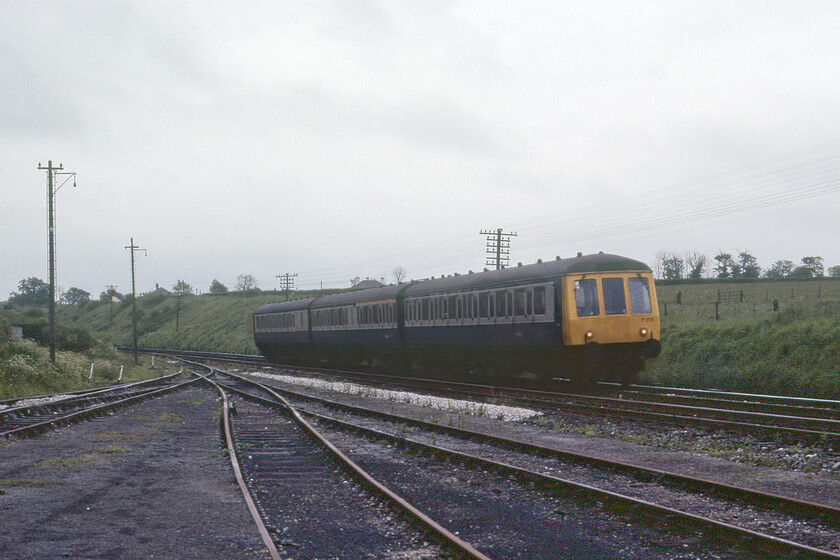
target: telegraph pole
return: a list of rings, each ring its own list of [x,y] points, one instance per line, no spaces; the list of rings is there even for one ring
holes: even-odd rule
[[[74,180],[73,184],[76,188],[75,172],[63,172],[63,167],[61,163],[55,168],[50,160],[45,168],[39,161],[38,170],[47,170],[48,182],[47,180],[48,217],[49,253],[48,257],[49,277],[49,317],[50,359],[52,364],[56,364],[57,335],[55,301],[55,277],[56,273],[55,240],[55,194],[72,176]],[[55,181],[60,174],[68,176],[62,184],[55,188]]]
[[[146,256],[147,254],[146,250],[135,245],[132,236],[130,245],[125,247],[125,249],[131,249],[131,268],[132,290],[132,317],[133,339],[135,364],[139,364],[138,353],[138,332],[137,325],[136,302],[135,266],[135,250],[142,250]]]
[[[490,265],[494,265],[497,270],[504,268],[509,261],[510,238],[518,234],[514,232],[506,233],[500,228],[494,231],[480,231],[480,234],[487,236],[487,254],[489,255],[485,264]]]
[[[106,292],[109,296],[110,305],[109,316],[109,324],[113,326],[113,298],[116,291],[117,286],[113,285],[108,286],[110,287],[106,287],[108,291]]]
[[[286,295],[286,301],[290,300],[289,299],[289,295],[290,289],[294,288],[294,278],[299,275],[296,273],[283,273],[285,274],[275,276],[278,278],[281,278],[281,286],[284,290]]]

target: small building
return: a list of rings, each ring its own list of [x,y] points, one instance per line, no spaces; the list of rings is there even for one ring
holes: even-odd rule
[[[385,284],[376,280],[369,279],[365,279],[365,280],[357,282],[353,285],[353,289],[365,289],[383,287],[385,286]]]

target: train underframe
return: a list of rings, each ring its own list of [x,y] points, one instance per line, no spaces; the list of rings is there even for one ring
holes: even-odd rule
[[[270,347],[261,348],[262,352],[271,363],[394,373],[479,383],[500,383],[513,380],[523,384],[538,386],[556,385],[558,379],[567,379],[577,386],[584,386],[601,381],[607,381],[628,384],[635,382],[644,365],[646,357],[652,357],[653,351],[648,343],[594,345],[569,347],[541,347],[521,346],[507,347],[435,346],[393,347],[326,345]]]

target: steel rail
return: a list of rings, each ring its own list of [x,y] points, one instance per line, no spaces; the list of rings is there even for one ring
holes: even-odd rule
[[[204,376],[200,377],[217,389],[223,400],[222,425],[228,451],[236,480],[245,500],[248,509],[257,527],[259,533],[270,555],[273,560],[283,560],[260,514],[248,487],[243,477],[234,445],[230,419],[230,405],[226,391],[220,385]]]
[[[5,405],[7,408],[0,408],[0,416],[22,409],[30,408],[32,406],[41,406],[41,404],[14,406],[15,404],[28,401],[36,401],[48,399],[56,399],[44,404],[51,404],[75,398],[84,398],[94,396],[103,393],[122,391],[133,387],[147,384],[150,385],[171,380],[181,374],[181,371],[175,373],[160,377],[145,380],[93,389],[84,389],[82,390],[13,398],[0,401],[0,406]]]
[[[491,559],[455,535],[374,478],[342,452],[305,419],[297,409],[285,398],[269,386],[244,377],[216,370],[245,382],[266,392],[274,398],[277,402],[267,401],[267,403],[282,407],[288,410],[297,423],[302,427],[346,467],[352,471],[361,480],[387,498],[406,513],[435,534],[450,548],[455,550],[462,557],[477,560],[489,560]],[[226,387],[226,389],[239,392],[238,390]]]
[[[10,438],[15,437],[31,437],[44,432],[53,427],[66,425],[103,414],[120,408],[138,403],[185,387],[197,381],[193,379],[169,386],[110,402],[93,406],[59,417],[6,431],[0,432],[0,437]]]
[[[476,389],[487,396],[496,397],[515,394],[527,395],[528,402],[554,410],[561,407],[571,411],[602,416],[606,414],[633,419],[641,418],[660,423],[685,425],[690,424],[722,429],[734,429],[742,433],[782,435],[799,440],[816,441],[840,438],[840,420],[754,412],[666,403],[657,403],[574,393],[561,393],[535,389],[527,389],[418,378],[342,370],[327,370],[312,368],[290,367],[291,371],[347,375],[383,383],[395,381],[428,390],[430,385],[439,387],[450,395],[455,388],[475,397]],[[253,365],[266,363],[257,356],[190,351],[177,351],[172,355],[184,354],[207,359],[217,356],[220,360]],[[747,421],[750,417],[789,425],[751,422]],[[745,420],[726,419],[726,416],[741,418]],[[811,427],[796,427],[797,422]],[[604,403],[608,406],[600,406],[590,403]]]

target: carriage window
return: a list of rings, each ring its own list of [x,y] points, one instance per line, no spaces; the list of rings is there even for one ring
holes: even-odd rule
[[[506,291],[497,291],[495,294],[496,298],[495,299],[496,304],[495,309],[497,317],[503,317],[507,316],[507,311],[505,295],[506,297]]]
[[[488,299],[488,292],[483,292],[479,294],[479,316],[482,318],[489,318]]]
[[[624,286],[624,280],[621,278],[603,278],[602,285],[603,292],[605,313],[608,315],[617,315],[626,314],[627,310]]]
[[[544,286],[539,286],[534,289],[534,310],[535,314],[540,315],[544,315],[546,312],[546,290]]]
[[[515,290],[514,305],[514,315],[519,316],[526,316],[526,289],[522,288]]]
[[[597,288],[597,283],[595,279],[574,280],[574,287],[575,299],[577,310],[578,317],[594,316],[599,314],[599,304]]]
[[[648,314],[652,312],[651,303],[650,292],[647,278],[637,277],[628,279],[629,289],[630,293],[631,311],[634,314]]]

